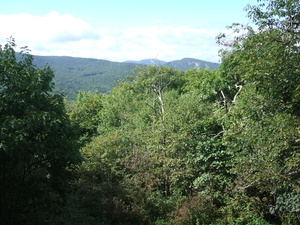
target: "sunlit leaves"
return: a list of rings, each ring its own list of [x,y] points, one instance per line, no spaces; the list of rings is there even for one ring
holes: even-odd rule
[[[298,154],[299,146],[297,142],[299,135],[299,82],[299,40],[295,37],[299,34],[298,21],[299,1],[264,1],[261,5],[248,7],[249,16],[259,26],[257,30],[249,29],[248,33],[241,38],[238,46],[234,46],[224,54],[221,69],[228,77],[238,75],[243,87],[230,111],[226,114],[223,144],[227,145],[228,153],[234,156],[231,162],[232,167],[231,172],[236,175],[236,187],[237,193],[246,193],[248,199],[261,199],[264,203],[255,202],[256,207],[261,207],[261,211],[265,214],[284,223],[295,224],[299,217],[298,210],[293,210],[295,203],[292,196],[298,196],[299,178],[299,165],[300,159]],[[283,198],[291,204],[282,205]]]

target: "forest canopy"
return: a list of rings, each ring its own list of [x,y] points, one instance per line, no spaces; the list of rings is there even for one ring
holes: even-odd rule
[[[74,102],[64,103],[61,96],[52,94],[51,80],[54,76],[49,67],[40,70],[31,65],[31,57],[25,52],[23,62],[16,63],[13,49],[15,44],[11,40],[1,51],[0,74],[1,78],[0,97],[1,144],[0,149],[1,165],[0,170],[1,200],[0,217],[5,224],[152,224],[158,225],[181,224],[300,224],[300,54],[300,4],[298,0],[264,0],[253,6],[248,5],[246,9],[255,26],[235,24],[229,27],[235,35],[229,43],[226,34],[220,34],[217,38],[222,59],[219,69],[190,69],[185,71],[165,66],[150,66],[138,68],[135,75],[131,75],[120,81],[110,94],[100,94],[96,92],[80,92]],[[38,181],[37,185],[32,185],[32,181]],[[68,174],[74,175],[72,180]]]
[[[74,170],[74,165],[78,164],[81,160],[76,132],[74,132],[72,123],[67,115],[62,95],[52,93],[53,85],[52,81],[54,74],[50,68],[39,69],[32,65],[32,56],[28,54],[28,50],[23,47],[22,59],[17,62],[15,50],[16,44],[12,37],[4,47],[0,46],[0,163],[0,216],[1,224],[42,224],[46,221],[58,222],[54,219],[58,214],[56,209],[64,200],[71,176]]]

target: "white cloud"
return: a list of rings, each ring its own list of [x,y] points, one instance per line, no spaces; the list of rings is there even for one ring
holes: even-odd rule
[[[52,12],[42,17],[36,16],[32,16],[28,14],[10,15],[8,16],[0,15],[0,21],[2,25],[1,32],[1,36],[13,36],[21,41],[27,42],[40,41],[48,42],[55,41],[74,41],[74,37],[76,37],[75,40],[82,38],[90,37],[95,38],[97,37],[97,33],[92,30],[91,26],[87,23],[69,14],[61,15],[56,12]]]
[[[192,57],[212,61],[218,61],[217,53],[219,48],[215,43],[215,37],[220,32],[216,30],[209,30],[186,26],[169,26],[159,25],[144,27],[126,27],[121,30],[100,30],[93,27],[88,23],[70,14],[61,15],[56,12],[52,12],[44,16],[33,16],[28,14],[10,15],[0,15],[0,24],[2,24],[0,35],[0,42],[11,36],[15,38],[18,46],[27,46],[32,50],[32,54],[43,55],[63,55],[85,57],[89,57],[119,61],[130,59],[134,60],[157,57],[163,60],[170,60],[179,59],[185,57]]]

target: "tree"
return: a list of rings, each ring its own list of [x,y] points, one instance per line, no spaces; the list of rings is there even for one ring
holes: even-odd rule
[[[79,181],[77,185],[82,201],[83,208],[88,207],[89,216],[99,221],[108,221],[113,224],[121,222],[130,224],[134,221],[146,224],[150,224],[159,219],[177,224],[195,224],[196,222],[207,223],[215,221],[218,209],[224,203],[222,194],[228,182],[228,174],[226,164],[228,157],[222,144],[223,129],[219,113],[218,101],[223,98],[219,91],[220,86],[225,93],[226,82],[221,79],[219,71],[201,70],[181,71],[166,67],[149,66],[141,69],[135,78],[131,76],[129,81],[123,81],[107,95],[101,96],[101,110],[98,104],[89,104],[89,111],[98,113],[80,117],[83,125],[95,120],[99,122],[99,135],[93,137],[81,151],[85,160],[79,170]]]
[[[247,210],[257,216],[261,215],[271,222],[291,224],[299,224],[300,210],[299,201],[300,197],[299,186],[300,163],[299,146],[299,114],[300,100],[299,89],[300,85],[299,46],[300,4],[298,0],[283,1],[279,0],[271,0],[269,1],[262,1],[256,6],[247,6],[248,14],[258,29],[236,25],[232,26],[236,32],[243,33],[235,38],[229,51],[224,51],[221,68],[224,76],[237,78],[238,83],[242,86],[229,110],[226,110],[225,125],[225,130],[223,142],[232,156],[231,171],[236,178],[236,186],[232,193],[236,196],[232,199],[241,199],[248,205]],[[240,216],[247,220],[246,216]],[[241,215],[245,212],[239,211]]]
[[[95,93],[89,92],[85,93],[83,92],[79,92],[76,101],[69,104],[68,107],[68,113],[70,117],[71,121],[78,125],[79,127],[80,142],[83,144],[89,141],[93,137],[99,134],[99,129],[100,123],[102,126],[101,119],[100,115],[102,107],[102,96],[97,92],[93,92]]]
[[[66,189],[74,165],[81,161],[75,135],[65,110],[62,96],[58,94],[52,94],[53,85],[52,80],[54,76],[53,71],[47,66],[43,69],[36,68],[32,63],[33,59],[27,48],[22,48],[20,61],[16,61],[16,45],[14,39],[10,38],[5,46],[0,47],[0,169],[0,216],[1,224],[46,224],[55,223],[59,210],[59,203],[63,202]]]

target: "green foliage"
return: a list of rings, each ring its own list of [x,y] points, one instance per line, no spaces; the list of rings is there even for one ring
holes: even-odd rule
[[[107,94],[115,86],[118,79],[124,79],[126,75],[133,74],[134,69],[145,67],[144,61],[131,63],[127,62],[113,62],[106,60],[87,58],[70,57],[60,56],[33,56],[34,64],[41,68],[42,68],[46,65],[50,65],[55,74],[54,80],[55,82],[55,91],[63,92],[68,100],[76,100],[76,97],[79,91],[86,92],[92,92],[97,91],[102,94]],[[168,66],[184,70],[195,67],[198,68],[214,69],[218,68],[219,64],[195,59],[184,59],[173,61],[168,63]],[[17,55],[17,60],[21,57]]]
[[[230,46],[226,41],[227,49],[221,51],[222,61],[219,70],[205,70],[191,69],[184,71],[164,66],[150,66],[136,69],[136,76],[129,76],[127,81],[120,80],[110,94],[100,96],[89,93],[79,95],[76,108],[81,110],[71,112],[73,119],[81,124],[82,128],[93,128],[86,145],[82,150],[85,161],[78,171],[79,179],[75,186],[77,193],[79,205],[86,209],[86,218],[93,218],[95,224],[104,221],[108,224],[283,224],[299,224],[299,167],[300,163],[299,146],[299,42],[298,37],[299,5],[297,1],[281,1],[263,1],[257,6],[248,6],[249,17],[259,26],[257,30],[237,24],[230,27],[238,34]],[[224,34],[219,39],[219,43],[223,43]],[[90,108],[89,112],[84,111],[86,106]]]
[[[97,91],[102,94],[107,93],[115,86],[117,80],[124,77],[129,74],[133,74],[133,69],[142,65],[138,64],[128,63],[113,62],[105,60],[86,58],[70,57],[60,56],[62,57],[54,56],[34,56],[34,62],[40,69],[46,65],[50,65],[55,74],[54,80],[55,84],[55,91],[63,92],[68,100],[76,100],[76,97],[79,91],[86,92],[92,92]]]
[[[63,202],[63,195],[66,189],[74,164],[78,163],[80,159],[75,134],[65,111],[62,97],[51,93],[53,86],[52,79],[54,75],[50,68],[38,69],[32,65],[32,56],[28,54],[28,50],[24,47],[21,61],[16,61],[14,39],[9,39],[5,46],[0,48],[0,159],[1,163],[0,170],[0,218],[4,224],[34,224],[47,223],[54,216],[59,214],[58,206]]]
[[[51,94],[53,73],[48,67],[40,70],[32,65],[32,58],[25,53],[22,61],[16,62],[12,41],[2,50],[0,95],[1,145],[1,187],[5,192],[0,193],[2,212],[17,212],[21,222],[57,224],[218,224],[300,224],[300,159],[299,148],[300,132],[299,27],[299,1],[261,0],[258,6],[247,6],[248,14],[257,26],[256,30],[250,27],[236,24],[230,27],[237,35],[231,43],[223,40],[227,35],[220,35],[217,42],[226,44],[226,49],[221,51],[222,63],[218,70],[200,69],[191,69],[184,71],[165,66],[150,66],[138,68],[125,80],[119,80],[109,94],[100,94],[96,92],[80,92],[76,101],[68,105],[68,113],[71,123],[66,115],[61,97]],[[76,128],[82,145],[81,151],[84,161],[76,170],[77,179],[73,181],[70,191],[67,196],[69,200],[64,206],[59,203],[64,201],[59,194],[67,182],[66,176],[76,161],[76,147],[73,142],[71,128]],[[98,75],[94,72],[83,69],[87,80]],[[27,221],[35,212],[39,216]],[[47,204],[55,205],[48,210],[46,214]]]
[[[102,196],[93,202],[94,196],[92,191],[89,199],[93,204],[110,202],[111,214],[116,208],[120,213],[114,218],[102,208],[98,208],[99,212],[97,219],[107,219],[108,223],[114,223],[124,217],[128,225],[134,220],[145,224],[297,224],[299,220],[299,68],[299,40],[294,37],[297,33],[298,13],[291,8],[299,6],[293,1],[269,1],[268,6],[248,7],[249,15],[259,27],[257,31],[249,27],[244,27],[236,24],[231,27],[241,34],[236,37],[229,51],[222,51],[222,63],[219,70],[193,70],[182,71],[163,66],[151,66],[138,69],[136,76],[129,76],[129,81],[120,81],[117,87],[112,90],[111,95],[102,96],[101,108],[93,117],[99,121],[98,134],[84,149],[83,153],[88,161],[81,170],[79,189],[86,186],[90,190],[101,189]],[[112,189],[109,195],[103,188],[107,185]],[[85,174],[91,174],[98,179],[87,178]]]
[[[259,95],[253,96],[255,92],[251,88],[249,93],[243,92],[240,97],[240,101],[235,106],[230,117],[224,139],[225,143],[233,152],[231,153],[234,157],[232,162],[234,166],[232,170],[237,177],[236,182],[238,192],[239,191],[245,192],[254,198],[258,197],[264,203],[261,211],[275,215],[274,209],[279,209],[276,205],[278,204],[276,199],[280,196],[283,191],[295,195],[299,187],[299,182],[297,174],[299,163],[299,156],[297,152],[297,144],[294,142],[299,138],[299,133],[298,129],[299,125],[299,118],[287,113],[277,112],[269,112],[272,106],[266,103]],[[276,212],[277,215],[288,213],[285,208]],[[256,201],[257,205],[262,204]],[[297,208],[294,212],[298,212]],[[265,107],[261,104],[266,104]]]
[[[231,51],[223,52],[224,62],[220,69],[228,76],[236,77],[239,84],[244,86],[238,94],[235,102],[228,111],[225,121],[226,130],[223,141],[232,157],[230,164],[232,168],[231,172],[236,176],[235,182],[236,186],[232,193],[238,196],[243,192],[242,199],[250,205],[249,211],[255,214],[259,211],[270,222],[289,224],[298,224],[300,219],[299,208],[299,179],[299,165],[300,161],[299,148],[299,108],[300,104],[299,93],[299,58],[299,40],[297,36],[299,32],[299,1],[264,1],[257,6],[248,6],[248,13],[258,27],[257,32],[249,27],[244,35],[237,37]]]
[[[92,138],[91,142],[84,147],[82,153],[86,160],[80,170],[80,181],[78,185],[79,190],[100,190],[94,197],[94,191],[88,191],[90,204],[99,204],[103,207],[98,209],[97,220],[106,219],[112,223],[111,211],[105,211],[107,207],[104,203],[109,201],[111,209],[118,208],[119,214],[114,213],[114,221],[123,220],[130,224],[133,218],[143,224],[162,223],[169,223],[182,220],[175,214],[181,210],[181,203],[189,204],[187,199],[196,194],[205,195],[202,207],[208,202],[212,208],[222,205],[222,200],[217,193],[223,190],[227,179],[227,175],[225,163],[227,156],[221,145],[222,127],[218,121],[217,97],[212,95],[217,93],[217,88],[210,83],[212,79],[217,85],[219,73],[205,70],[196,70],[184,72],[167,67],[160,67],[151,66],[139,69],[136,77],[129,77],[129,81],[121,81],[117,87],[113,89],[110,95],[101,96],[101,109],[90,106],[98,112],[86,118],[99,120],[99,136]],[[211,84],[204,95],[193,87],[193,82],[198,83],[202,82]],[[208,210],[203,210],[202,214],[194,217],[194,221],[200,220]],[[208,180],[201,179],[208,174],[212,178]],[[188,212],[197,212],[193,205]],[[110,191],[106,192],[104,187],[108,186]],[[88,99],[91,99],[91,95],[87,94]]]
[[[90,92],[86,93],[82,92],[79,92],[76,102],[73,102],[68,105],[68,113],[72,121],[80,127],[78,129],[80,137],[80,141],[82,144],[88,141],[93,137],[99,134],[99,126],[102,125],[101,119],[101,115],[103,96],[96,92],[94,93]]]

